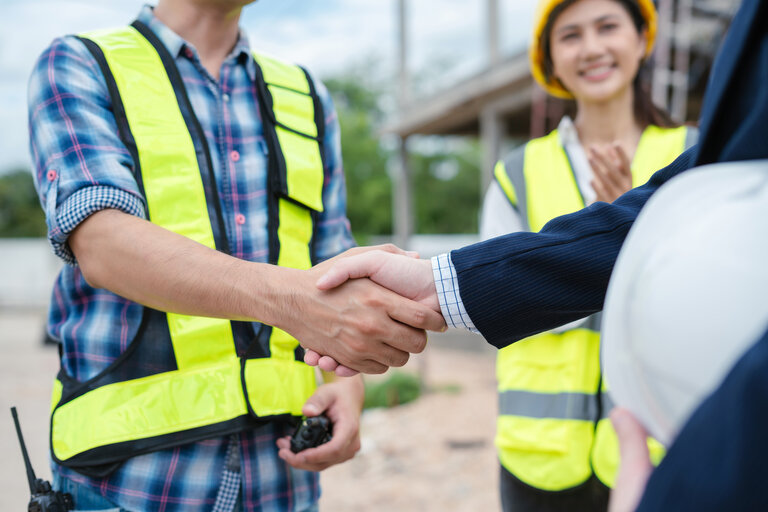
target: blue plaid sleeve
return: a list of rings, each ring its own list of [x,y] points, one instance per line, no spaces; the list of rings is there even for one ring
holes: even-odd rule
[[[115,208],[130,214],[146,218],[145,206],[132,171],[133,162],[129,152],[119,138],[105,83],[97,64],[83,44],[73,36],[55,39],[37,60],[30,78],[28,92],[28,107],[31,155],[33,160],[35,185],[46,216],[49,240],[56,254],[69,264],[75,264],[75,259],[67,243],[69,235],[88,216],[102,209]]]
[[[346,189],[341,152],[340,129],[338,118],[332,99],[326,87],[318,80],[314,80],[315,86],[323,105],[325,120],[324,150],[325,154],[325,180],[323,192],[324,211],[320,215],[318,223],[318,235],[316,241],[316,250],[317,258],[321,261],[334,256],[356,245],[352,236],[349,221],[346,215]]]
[[[456,328],[463,328],[475,333],[479,333],[479,331],[475,326],[468,314],[461,298],[458,281],[455,269],[449,254],[441,254],[431,259],[433,273],[433,277],[442,314],[448,326]]]

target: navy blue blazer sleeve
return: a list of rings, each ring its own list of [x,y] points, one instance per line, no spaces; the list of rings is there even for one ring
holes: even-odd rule
[[[456,270],[462,300],[476,327],[490,343],[500,348],[518,340],[602,310],[608,281],[620,248],[632,224],[646,201],[663,183],[692,166],[696,149],[694,145],[667,167],[654,174],[646,184],[628,192],[611,204],[600,202],[574,213],[553,219],[538,233],[514,233],[452,251],[451,258]]]
[[[749,511],[768,510],[768,465],[765,460],[768,448],[768,331],[742,357],[731,370],[719,388],[698,407],[683,428],[660,465],[652,474],[637,512],[655,512],[660,510],[691,511],[699,512],[733,510]]]

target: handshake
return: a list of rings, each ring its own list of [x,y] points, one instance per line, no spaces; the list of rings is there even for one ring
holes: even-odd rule
[[[276,326],[296,337],[306,350],[305,363],[348,377],[357,373],[383,373],[390,367],[404,366],[411,353],[419,353],[424,350],[427,340],[426,331],[445,331],[446,325],[440,310],[430,260],[420,260],[415,253],[400,250],[392,244],[373,247],[351,249],[306,271],[284,269],[293,276],[289,281],[288,300],[274,306],[280,310]]]

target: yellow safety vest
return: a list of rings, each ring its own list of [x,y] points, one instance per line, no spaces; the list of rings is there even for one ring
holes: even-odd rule
[[[607,416],[613,406],[601,373],[599,354],[599,322],[595,315],[579,327],[562,333],[547,332],[522,340],[499,351],[497,361],[499,404],[496,443],[501,464],[521,481],[535,488],[551,491],[565,490],[582,484],[594,473],[606,486],[613,487],[618,466],[618,445],[615,433]],[[555,130],[546,136],[530,141],[525,147],[522,161],[499,162],[495,169],[495,178],[530,230],[539,231],[550,219],[582,209],[585,205],[566,153]],[[669,129],[649,126],[642,135],[631,167],[634,186],[645,183],[655,171],[669,164],[685,149],[688,130],[684,127]],[[657,464],[663,455],[663,448],[656,440],[649,439],[652,458]]]
[[[297,340],[282,330],[265,326],[240,357],[236,352],[232,323],[227,320],[158,312],[145,307],[141,329],[119,359],[103,372],[87,382],[78,382],[61,370],[53,388],[51,427],[51,450],[53,461],[91,475],[105,474],[132,456],[255,427],[266,418],[300,416],[303,404],[316,388],[315,370],[302,362]],[[128,27],[86,33],[78,36],[94,56],[105,76],[121,138],[133,155],[137,182],[143,191],[150,221],[216,250],[228,251],[223,224],[215,240],[212,222],[222,222],[209,150],[172,56],[147,26],[137,21]],[[313,264],[312,240],[317,214],[323,210],[322,193],[324,178],[322,143],[324,120],[322,106],[309,76],[302,68],[261,55],[254,55],[258,70],[257,91],[270,156],[268,186],[270,263],[306,270]],[[175,371],[140,372],[135,369],[137,358],[152,358],[156,353],[175,362]],[[157,348],[157,341],[141,336],[148,319],[166,321],[170,344]],[[207,195],[203,182],[214,183]]]

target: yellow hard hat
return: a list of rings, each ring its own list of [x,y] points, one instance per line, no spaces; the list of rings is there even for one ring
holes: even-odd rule
[[[532,40],[529,49],[529,57],[531,72],[535,80],[550,94],[559,98],[572,99],[573,95],[563,87],[559,80],[553,77],[547,79],[544,69],[545,56],[542,46],[542,35],[552,12],[558,5],[562,4],[565,0],[540,0],[535,10]],[[657,16],[655,7],[652,0],[634,0],[637,4],[641,14],[645,21],[647,31],[646,35],[647,41],[645,56],[649,56],[653,49],[657,27]]]

